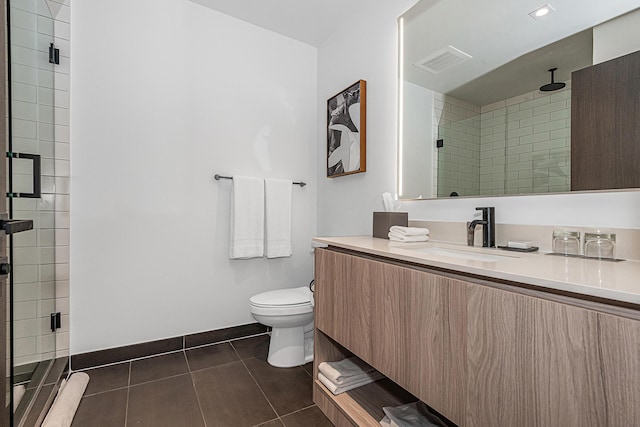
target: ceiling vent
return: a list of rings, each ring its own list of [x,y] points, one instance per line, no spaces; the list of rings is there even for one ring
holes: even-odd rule
[[[448,46],[435,52],[423,59],[415,63],[414,65],[433,74],[438,74],[457,65],[472,59],[472,56],[452,46]]]

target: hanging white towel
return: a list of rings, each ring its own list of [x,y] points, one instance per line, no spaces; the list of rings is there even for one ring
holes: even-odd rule
[[[232,185],[230,215],[230,234],[229,255],[230,259],[245,259],[264,256],[264,211],[265,207],[264,188],[264,182],[262,178],[234,176]]]
[[[288,257],[292,255],[291,233],[292,189],[292,181],[280,179],[265,179],[266,219],[266,254],[267,258]]]

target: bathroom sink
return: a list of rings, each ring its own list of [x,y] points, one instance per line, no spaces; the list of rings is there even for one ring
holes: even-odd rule
[[[428,247],[426,248],[416,248],[411,250],[428,254],[448,257],[463,260],[467,260],[487,262],[493,262],[510,260],[519,259],[519,257],[484,253],[482,252],[476,252],[465,250],[437,247]]]

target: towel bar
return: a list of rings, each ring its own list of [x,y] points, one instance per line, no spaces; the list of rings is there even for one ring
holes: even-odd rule
[[[215,180],[226,179],[232,180],[234,178],[229,176],[224,176],[217,174],[215,174],[214,177]],[[306,183],[301,181],[299,182],[292,182],[293,185],[298,185],[301,187],[307,186],[306,185]]]

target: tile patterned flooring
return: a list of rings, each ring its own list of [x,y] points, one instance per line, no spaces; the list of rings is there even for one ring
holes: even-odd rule
[[[90,380],[71,427],[126,427],[130,426],[177,427],[215,426],[322,427],[333,425],[312,402],[312,364],[291,368],[275,368],[266,363],[269,335],[261,335],[104,367],[85,370]]]

